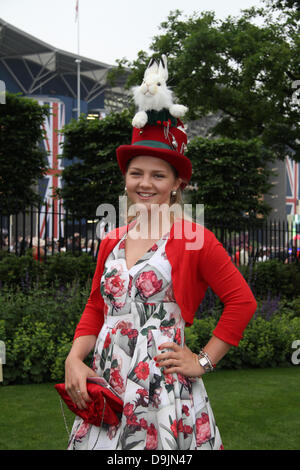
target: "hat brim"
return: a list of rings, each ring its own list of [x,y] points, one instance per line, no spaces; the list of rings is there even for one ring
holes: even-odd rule
[[[122,145],[117,148],[116,152],[118,163],[121,170],[122,174],[125,174],[128,161],[134,157],[141,156],[150,156],[162,159],[167,162],[176,169],[178,173],[178,177],[182,178],[183,182],[180,184],[183,188],[187,185],[190,180],[192,173],[192,165],[189,159],[185,156],[173,150],[143,146],[141,145]]]

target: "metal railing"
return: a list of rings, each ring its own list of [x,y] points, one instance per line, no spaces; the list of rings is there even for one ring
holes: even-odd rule
[[[250,261],[255,262],[266,261],[272,259],[277,259],[285,263],[296,262],[300,262],[300,224],[291,224],[286,221],[270,220],[266,220],[261,223],[259,227],[250,225],[245,229],[238,231],[231,231],[222,225],[206,227],[213,231],[231,257],[232,261],[239,265],[249,265]]]
[[[106,231],[110,230],[114,227],[101,226],[101,218],[97,216],[85,217],[78,219],[59,203],[56,210],[47,205],[36,208],[32,207],[21,213],[5,216],[0,214],[0,249],[19,255],[25,254],[28,249],[32,249],[36,259],[46,259],[47,256],[62,252],[71,252],[75,254],[86,252],[96,258],[98,253],[101,240]],[[224,225],[212,226],[204,225],[213,232],[223,245],[234,263],[240,266],[255,262],[265,261],[269,259],[277,259],[286,263],[300,261],[300,224],[293,226],[286,221],[267,220],[263,222],[259,228],[250,226],[240,231],[231,231]]]
[[[95,216],[82,218],[78,219],[66,209],[59,205],[58,210],[51,210],[50,205],[44,205],[37,208],[32,207],[18,214],[12,214],[8,216],[0,215],[0,250],[4,250],[19,255],[24,255],[28,249],[32,249],[36,259],[46,258],[47,256],[62,252],[71,252],[74,254],[85,252],[90,254],[96,258],[101,240],[97,235],[97,226],[101,221],[100,217]],[[101,227],[99,233],[103,232],[104,227]]]

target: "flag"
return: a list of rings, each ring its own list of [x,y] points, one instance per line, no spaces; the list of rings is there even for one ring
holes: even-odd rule
[[[78,19],[79,5],[79,0],[76,0],[75,15],[75,23]]]
[[[48,169],[45,175],[40,181],[40,193],[45,203],[40,217],[39,226],[39,237],[44,239],[46,230],[46,236],[57,238],[64,236],[63,226],[64,227],[63,215],[64,217],[63,202],[61,199],[54,198],[55,190],[62,187],[62,179],[61,174],[63,169],[62,162],[58,157],[62,152],[61,145],[65,137],[57,132],[62,129],[65,124],[65,104],[60,101],[48,101],[45,98],[45,101],[38,100],[40,105],[48,104],[50,107],[50,115],[46,117],[42,125],[45,132],[45,136],[43,142],[44,149],[48,152]]]
[[[287,214],[295,215],[297,212],[297,204],[300,198],[300,188],[299,177],[300,163],[297,162],[286,156],[286,189],[287,187],[286,196],[286,208]]]

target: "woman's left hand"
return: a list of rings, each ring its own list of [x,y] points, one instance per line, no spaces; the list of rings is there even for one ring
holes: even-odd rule
[[[163,352],[154,357],[157,367],[164,367],[164,373],[178,373],[184,376],[191,377],[199,377],[205,373],[204,369],[199,363],[198,356],[194,353],[185,345],[182,347],[172,342],[168,342],[160,345],[159,349],[171,349],[171,351]]]

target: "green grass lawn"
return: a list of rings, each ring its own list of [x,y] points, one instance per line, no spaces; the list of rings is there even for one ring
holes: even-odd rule
[[[299,430],[300,416],[300,367],[294,366],[286,368],[266,369],[252,369],[236,371],[218,371],[204,377],[204,381],[222,438],[225,450],[300,450],[300,434]],[[67,443],[67,436],[61,411],[58,395],[51,384],[33,385],[0,386],[0,450],[65,450]],[[70,429],[72,424],[74,415],[64,406],[67,421]]]

